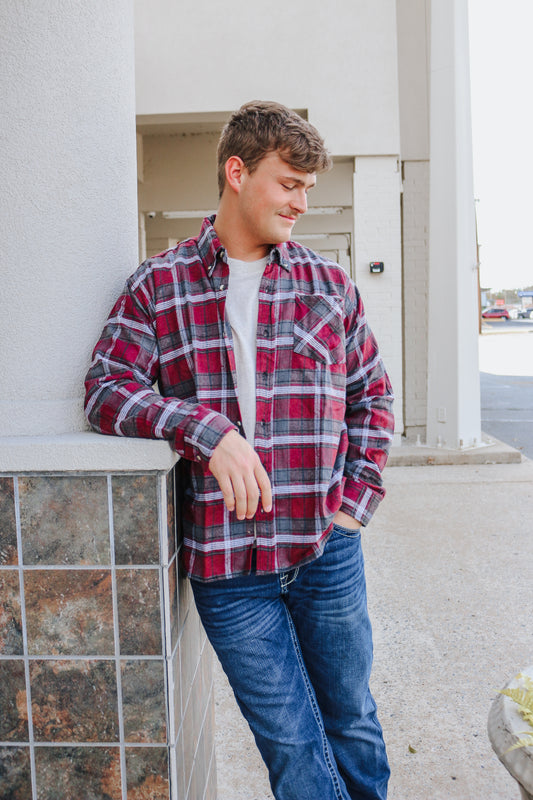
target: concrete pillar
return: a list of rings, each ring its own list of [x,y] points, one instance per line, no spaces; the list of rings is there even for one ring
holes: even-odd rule
[[[3,189],[0,195],[0,248],[3,321],[0,354],[0,436],[53,434],[83,430],[82,385],[91,350],[113,298],[137,262],[137,246],[133,9],[130,0],[84,2],[60,0],[42,4],[26,0],[2,5],[0,32],[2,112],[0,126]]]
[[[431,0],[430,115],[430,249],[428,317],[428,397],[427,444],[455,449],[475,446],[481,443],[478,356],[477,283],[470,105],[467,0]]]
[[[404,161],[403,166],[402,243],[403,247],[404,351],[405,429],[406,441],[411,444],[419,440],[426,441],[428,340],[427,335],[428,315],[427,311],[428,295],[429,232],[429,159]]]
[[[355,162],[354,185],[354,218],[355,280],[362,296],[368,321],[377,339],[395,394],[395,436],[397,445],[403,430],[403,375],[401,322],[402,292],[401,223],[400,200],[401,177],[399,170],[399,158],[392,156],[377,157],[356,157]],[[376,261],[384,263],[383,273],[371,273],[369,264]]]

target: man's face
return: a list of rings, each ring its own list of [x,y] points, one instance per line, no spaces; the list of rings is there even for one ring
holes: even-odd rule
[[[244,168],[239,195],[239,209],[241,230],[255,247],[265,247],[289,240],[296,220],[307,211],[307,193],[316,183],[316,175],[300,171],[292,167],[284,161],[276,151],[267,154],[259,163],[255,171],[251,174]]]

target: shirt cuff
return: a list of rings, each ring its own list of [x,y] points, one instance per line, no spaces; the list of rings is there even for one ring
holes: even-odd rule
[[[178,454],[191,461],[209,461],[215,449],[224,436],[232,430],[238,430],[237,426],[222,414],[200,406],[195,412],[187,417],[183,425],[177,429],[174,444],[174,448]]]
[[[368,524],[385,494],[385,490],[380,487],[376,487],[372,488],[363,483],[347,481],[345,485],[342,503],[339,509],[360,522],[364,527]]]

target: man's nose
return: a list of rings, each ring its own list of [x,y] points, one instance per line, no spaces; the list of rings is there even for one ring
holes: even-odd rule
[[[301,188],[295,193],[291,199],[291,208],[299,214],[304,214],[307,210],[308,206],[307,199],[307,194],[304,188]]]

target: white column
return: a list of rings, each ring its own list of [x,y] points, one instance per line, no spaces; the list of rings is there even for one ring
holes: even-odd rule
[[[427,311],[428,295],[429,232],[429,160],[407,160],[403,164],[403,204],[402,208],[403,230],[404,350],[405,422],[407,443],[413,443],[420,437],[425,440],[426,436],[427,411],[428,315]]]
[[[430,133],[430,244],[428,330],[428,399],[427,444],[455,449],[475,446],[481,444],[478,355],[477,289],[469,69],[467,0],[431,0]]]
[[[3,314],[0,354],[0,436],[70,433],[84,430],[82,383],[92,349],[115,295],[137,262],[137,244],[133,8],[131,0],[94,0],[90,2],[59,0],[42,3],[24,1],[3,4],[0,32],[2,112],[0,126],[2,149],[2,191],[0,195],[0,242],[2,310]]]
[[[370,326],[377,339],[380,351],[392,383],[395,397],[395,430],[397,441],[403,431],[403,370],[402,347],[402,279],[400,194],[401,184],[398,158],[389,156],[357,157],[355,161],[354,188],[354,233],[355,281],[361,293]],[[370,262],[384,262],[384,272],[375,274],[370,272]]]

